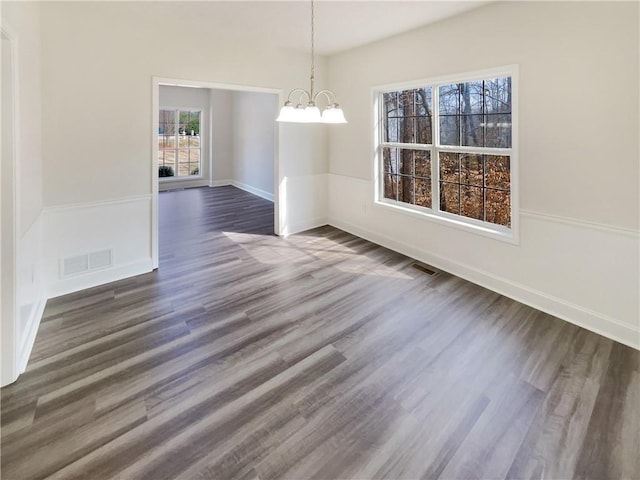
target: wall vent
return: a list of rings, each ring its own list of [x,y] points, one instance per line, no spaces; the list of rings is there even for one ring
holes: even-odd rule
[[[111,250],[104,250],[89,254],[89,270],[99,269],[108,267],[112,265],[112,254]]]
[[[88,254],[76,256],[63,259],[63,265],[62,272],[63,276],[67,276],[74,275],[85,272],[89,271],[89,263]]]
[[[436,269],[430,266],[423,263],[417,261],[412,264],[413,268],[414,268],[425,273],[429,275],[434,275],[438,272],[437,271]]]
[[[113,260],[112,250],[105,250],[93,252],[86,254],[69,257],[61,259],[61,276],[65,277],[77,275],[90,272],[94,270],[104,269],[112,266]]]

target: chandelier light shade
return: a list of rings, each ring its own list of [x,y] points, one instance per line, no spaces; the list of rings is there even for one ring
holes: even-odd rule
[[[332,124],[341,123],[347,123],[344,113],[336,100],[335,94],[330,90],[325,89],[314,93],[314,78],[315,69],[314,58],[315,54],[314,47],[314,25],[315,21],[314,0],[311,0],[311,60],[310,89],[308,90],[297,88],[288,93],[287,99],[281,109],[276,121],[280,122],[301,123],[328,123]],[[316,103],[320,96],[325,97],[327,104],[322,113]],[[291,99],[297,97],[297,102],[295,106]]]

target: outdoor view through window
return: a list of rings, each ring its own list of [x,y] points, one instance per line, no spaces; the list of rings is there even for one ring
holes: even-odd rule
[[[200,175],[201,167],[201,139],[200,135],[201,125],[201,111],[194,111],[160,109],[159,114],[158,154],[159,178],[172,177],[183,177]]]
[[[382,176],[381,197],[388,203],[407,204],[440,216],[454,215],[471,220],[467,223],[481,223],[510,228],[511,224],[512,93],[512,79],[509,75],[473,81],[428,85],[417,88],[382,92],[380,105],[382,120],[381,144],[381,172]]]

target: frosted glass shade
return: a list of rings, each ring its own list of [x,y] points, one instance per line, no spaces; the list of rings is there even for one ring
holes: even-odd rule
[[[303,123],[320,123],[325,121],[318,107],[314,105],[309,105],[305,107],[300,106],[296,107],[289,105],[285,105],[281,109],[276,121],[280,122]]]
[[[304,116],[302,121],[306,123],[321,123],[322,119],[320,111],[318,107],[314,105],[308,105],[304,110]]]
[[[276,121],[281,122],[295,122],[297,115],[296,108],[291,105],[284,105],[281,109]]]
[[[336,107],[330,106],[325,109],[322,114],[322,122],[325,123],[337,124],[338,123],[347,123],[347,122],[342,109],[340,107]]]

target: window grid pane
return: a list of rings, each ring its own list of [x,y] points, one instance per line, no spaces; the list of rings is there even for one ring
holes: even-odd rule
[[[386,143],[409,143],[432,144],[432,91],[430,86],[425,88],[383,93],[382,97],[383,127],[382,139]]]
[[[510,169],[510,157],[503,156],[444,152],[440,152],[439,157],[440,191],[440,210],[449,213],[494,224],[511,227]]]
[[[196,175],[200,175],[201,165],[201,139],[200,135],[201,123],[201,111],[171,110],[161,109],[159,113],[158,144],[158,155],[159,177],[175,176],[179,177]]]
[[[382,147],[384,183],[383,196],[388,199],[394,200],[404,203],[431,208],[431,166],[430,151],[409,149],[398,147]]]
[[[512,149],[512,112],[511,77],[505,76],[382,93],[382,143],[429,145],[433,143],[433,121],[438,122],[439,136],[433,148],[436,157],[431,158],[431,150],[419,150],[403,145],[385,146],[381,147],[382,171],[384,182],[384,198],[421,207],[432,208],[432,169],[437,167],[438,203],[436,210],[487,223],[511,227],[511,203],[510,152],[500,155],[490,154],[484,150],[489,148]],[[438,116],[433,117],[433,88],[437,88]],[[441,150],[440,145],[451,147],[467,147],[467,151],[451,152],[452,148]]]
[[[511,79],[506,77],[446,85],[439,86],[440,134],[440,141],[441,145],[482,147],[511,148]]]

